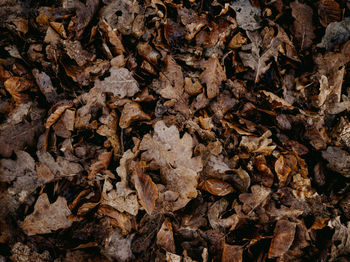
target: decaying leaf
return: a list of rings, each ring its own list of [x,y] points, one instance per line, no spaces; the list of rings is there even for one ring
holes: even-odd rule
[[[219,91],[222,81],[226,80],[226,74],[221,66],[219,61],[217,57],[214,54],[212,57],[203,64],[203,68],[205,69],[200,76],[200,78],[201,82],[206,84],[207,96],[210,100],[211,99],[215,97],[219,94]]]
[[[26,122],[15,125],[9,124],[2,124],[0,127],[0,154],[4,157],[10,157],[14,150],[22,150],[28,146],[34,146],[36,142],[36,137],[44,131],[44,126],[39,121],[35,121],[30,123]]]
[[[95,87],[103,92],[110,92],[115,96],[121,98],[127,97],[131,97],[139,91],[138,83],[133,77],[131,73],[128,69],[124,68],[112,67],[110,70],[110,76],[106,77],[102,81],[98,79],[95,82]]]
[[[329,227],[335,230],[335,231],[332,237],[332,241],[331,254],[330,261],[336,261],[338,257],[343,256],[348,256],[350,253],[350,222],[349,222],[345,225],[340,222],[340,218],[339,216],[329,221],[328,226]]]
[[[157,234],[157,245],[162,248],[166,251],[169,252],[174,253],[176,252],[174,239],[173,235],[173,231],[171,222],[168,218],[166,219],[165,219],[160,229]]]
[[[269,258],[281,257],[282,256],[288,251],[292,244],[295,236],[296,226],[296,224],[287,220],[279,220],[276,224],[274,231],[274,236],[271,242],[271,243],[268,255]]]
[[[350,174],[350,154],[347,152],[337,147],[335,147],[329,146],[326,151],[322,151],[322,157],[328,161],[328,166],[330,169],[335,171],[349,178]]]
[[[141,204],[150,216],[155,208],[155,202],[158,197],[158,191],[157,187],[153,182],[151,178],[143,172],[142,168],[138,162],[132,161],[130,167],[132,171],[132,177],[138,196],[140,200]]]
[[[196,192],[198,174],[202,169],[202,164],[200,158],[196,157],[192,157],[192,150],[193,144],[192,137],[186,132],[181,139],[179,132],[175,126],[167,127],[163,121],[158,121],[154,127],[154,135],[152,136],[148,134],[143,137],[140,146],[140,150],[146,150],[142,154],[142,158],[147,161],[151,161],[151,165],[154,165],[160,169],[163,181],[167,190],[164,196],[171,194],[179,195],[171,201],[164,200],[170,206],[165,206],[166,209],[176,210],[183,207],[193,198],[197,196],[197,190]]]
[[[146,113],[142,111],[141,106],[135,102],[131,102],[124,105],[120,119],[119,123],[120,127],[125,129],[126,128],[130,126],[133,122],[143,120],[150,120],[151,118]]]
[[[20,242],[16,242],[18,243],[14,244],[11,250],[12,255],[11,256],[11,261],[18,262],[28,261],[29,262],[36,262],[34,261],[41,262],[47,262],[51,261],[50,253],[46,250],[43,252],[41,254],[33,250],[29,247]]]
[[[247,136],[243,136],[241,141],[240,146],[241,147],[247,148],[249,152],[255,153],[259,153],[268,155],[277,147],[274,145],[269,145],[272,143],[272,139],[267,138],[272,135],[271,130],[267,130],[261,137]]]
[[[49,153],[47,152],[37,151],[37,156],[40,162],[46,165],[50,170],[55,177],[56,178],[70,176],[74,176],[78,174],[83,170],[82,166],[78,163],[72,162],[68,160],[61,156],[57,156],[56,161],[53,156]]]
[[[264,203],[271,192],[271,189],[263,186],[258,185],[254,185],[252,186],[251,187],[251,193],[243,193],[239,195],[239,199],[243,204],[242,210],[247,214],[249,214],[255,210],[258,206]]]
[[[224,262],[242,262],[243,251],[243,247],[238,245],[231,245],[224,243],[221,261]]]
[[[46,121],[45,126],[47,128],[48,128],[54,124],[62,115],[65,111],[67,109],[72,107],[73,106],[73,102],[63,100],[56,104],[50,109],[52,112]]]
[[[235,228],[239,221],[239,219],[238,215],[234,214],[229,217],[225,218],[221,218],[222,213],[227,210],[228,204],[229,204],[227,200],[223,198],[221,198],[221,199],[212,204],[209,208],[208,212],[208,216],[209,222],[213,229],[221,229],[230,227],[233,229]]]
[[[297,0],[290,4],[292,11],[292,16],[295,18],[293,26],[294,31],[294,35],[297,40],[299,45],[302,50],[309,48],[312,44],[315,37],[314,31],[314,27],[312,19],[313,15],[313,11],[311,7],[306,4],[301,3]]]
[[[34,207],[34,212],[25,218],[23,222],[21,223],[21,227],[26,234],[30,236],[38,234],[45,234],[50,233],[59,229],[71,227],[72,222],[67,218],[71,213],[67,205],[66,199],[62,197],[58,197],[58,198],[54,203],[50,204],[48,197],[46,193],[40,195]]]
[[[201,182],[198,187],[203,190],[207,191],[212,194],[218,196],[224,196],[234,192],[234,190],[232,186],[228,183],[217,179],[208,179]]]
[[[11,77],[4,82],[4,85],[6,89],[17,103],[23,103],[29,100],[29,95],[22,92],[27,90],[35,84],[33,82],[22,77]]]
[[[106,179],[103,188],[102,194],[103,198],[102,203],[106,205],[110,206],[121,212],[127,212],[132,215],[137,215],[139,207],[137,196],[134,190],[131,189],[128,185],[128,171],[130,162],[135,158],[135,155],[130,149],[123,154],[123,156],[120,161],[120,165],[117,169],[118,176],[121,178],[121,181],[116,183],[116,189],[114,189],[110,181]]]
[[[250,1],[240,0],[236,0],[231,3],[232,10],[233,9],[236,13],[236,18],[238,26],[245,30],[248,30],[253,31],[260,28],[260,9],[251,5]]]
[[[350,18],[345,18],[345,19],[339,22],[333,22],[331,23],[327,26],[325,34],[322,39],[321,43],[318,44],[318,47],[321,47],[327,49],[325,50],[329,50],[333,49],[336,44],[340,45],[344,43],[350,39],[350,28],[349,30],[350,22]]]

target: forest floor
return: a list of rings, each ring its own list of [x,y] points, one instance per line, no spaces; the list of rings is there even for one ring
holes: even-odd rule
[[[350,2],[344,0],[296,1],[222,0],[207,1],[191,0],[61,0],[20,1],[2,0],[0,8],[0,261],[53,261],[57,262],[118,261],[350,261],[350,72]]]

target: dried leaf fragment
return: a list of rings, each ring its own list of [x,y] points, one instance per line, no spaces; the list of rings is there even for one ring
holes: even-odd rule
[[[211,99],[215,97],[219,94],[219,89],[222,82],[222,81],[226,80],[226,74],[221,66],[219,61],[217,57],[214,55],[212,57],[203,64],[203,66],[205,69],[202,73],[199,78],[201,82],[206,84],[207,92],[207,96],[210,100]]]
[[[152,180],[150,176],[145,174],[142,169],[142,168],[139,163],[139,162],[132,161],[130,167],[132,171],[132,178],[139,198],[142,206],[143,206],[148,214],[151,215],[155,208],[155,204],[156,200],[158,197],[158,191],[157,187]]]
[[[120,127],[124,129],[128,127],[134,122],[142,120],[151,120],[150,116],[143,112],[141,107],[138,103],[134,102],[130,102],[130,103],[125,104],[122,111],[119,123]]]
[[[45,234],[50,233],[59,229],[71,227],[72,222],[67,218],[71,213],[67,205],[66,199],[62,197],[58,197],[55,203],[50,204],[48,197],[46,193],[45,194],[40,195],[34,207],[34,211],[31,215],[27,216],[23,222],[21,223],[21,227],[26,234],[30,236],[38,234]]]
[[[313,11],[311,7],[296,0],[290,4],[292,11],[292,15],[295,19],[293,24],[294,34],[298,42],[301,49],[304,50],[310,47],[312,44],[315,37],[314,30],[314,24],[312,20],[313,15]]]
[[[224,243],[222,254],[221,262],[242,262],[243,251],[243,247],[242,246],[234,245],[230,245],[226,243]]]
[[[173,234],[173,230],[171,222],[168,218],[166,218],[163,223],[160,229],[157,234],[157,245],[162,248],[166,251],[168,252],[175,253],[176,251],[174,239]]]
[[[294,240],[296,228],[296,223],[291,222],[287,220],[278,220],[275,227],[274,232],[274,236],[271,242],[270,249],[269,248],[268,258],[280,257],[282,256],[288,251],[292,244]]]
[[[232,186],[228,183],[218,179],[208,179],[203,181],[199,184],[199,188],[208,192],[214,195],[219,196],[224,196],[234,192],[234,190]]]
[[[4,83],[4,85],[6,89],[11,95],[16,103],[22,103],[26,102],[29,98],[28,94],[22,93],[22,92],[27,90],[35,84],[33,82],[22,77],[20,77],[14,76],[7,79]]]
[[[251,193],[243,193],[239,195],[239,199],[243,204],[242,210],[247,214],[251,213],[252,212],[267,199],[271,192],[271,189],[263,186],[257,185],[253,185],[251,188]]]
[[[62,116],[62,115],[65,111],[67,109],[72,107],[74,102],[63,100],[54,105],[51,109],[52,112],[46,121],[45,126],[47,128],[48,128],[58,121],[57,120]]]
[[[133,77],[131,73],[128,69],[124,68],[112,67],[110,70],[110,75],[103,80],[102,81],[98,79],[95,82],[95,87],[104,92],[110,92],[115,96],[121,98],[127,97],[131,97],[139,91],[138,83]]]

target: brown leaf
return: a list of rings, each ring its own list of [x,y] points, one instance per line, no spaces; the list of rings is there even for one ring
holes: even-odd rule
[[[188,9],[183,7],[178,9],[178,13],[180,17],[181,21],[185,27],[185,31],[184,32],[186,41],[187,40],[192,40],[194,37],[207,23],[205,16],[198,16],[192,9]]]
[[[258,206],[264,203],[271,192],[271,189],[263,186],[257,185],[253,185],[251,188],[251,193],[243,193],[239,195],[239,199],[243,204],[242,210],[247,214],[249,214],[255,210]]]
[[[123,235],[128,235],[131,231],[133,229],[133,225],[132,221],[131,216],[125,213],[122,213],[117,211],[113,208],[109,206],[102,205],[98,210],[97,212],[101,214],[105,215],[111,218],[116,222],[112,224],[115,225],[119,227],[122,231]]]
[[[71,101],[64,100],[57,103],[50,109],[51,113],[47,120],[46,119],[45,127],[48,128],[52,126],[53,124],[57,122],[57,121],[62,115],[65,111],[67,109],[72,107],[73,106],[73,102]]]
[[[54,176],[51,171],[45,164],[41,163],[36,163],[36,174],[39,180],[44,181],[44,183],[51,182],[54,178]]]
[[[168,218],[166,218],[163,223],[160,229],[157,234],[157,245],[161,248],[168,252],[175,253],[176,251],[174,239],[173,234],[172,224]]]
[[[239,222],[239,218],[237,214],[234,214],[226,218],[221,218],[221,214],[227,209],[229,203],[228,202],[225,198],[221,198],[221,199],[212,204],[209,208],[208,213],[208,219],[210,224],[213,229],[217,229],[218,230],[230,227],[234,229],[238,223]]]
[[[132,177],[138,196],[140,200],[141,204],[149,215],[151,215],[155,208],[155,202],[158,197],[158,191],[157,187],[152,180],[151,177],[145,174],[142,169],[139,162],[132,161],[130,167],[132,171]]]
[[[44,131],[44,126],[39,122],[34,122],[30,123],[26,122],[17,125],[5,124],[1,125],[0,134],[0,155],[4,157],[10,157],[13,151],[17,150],[21,150],[28,146],[34,146],[36,143],[36,137]]]
[[[45,72],[41,72],[37,69],[33,69],[32,72],[36,80],[37,85],[39,86],[40,90],[44,95],[49,103],[53,103],[57,102],[57,97],[58,95],[54,87],[50,78]]]
[[[58,121],[54,124],[53,128],[55,132],[55,134],[64,138],[69,138],[71,135],[71,131],[75,130],[74,129],[75,117],[75,110],[70,109],[66,109],[65,111]]]
[[[108,139],[113,148],[114,158],[120,157],[121,151],[121,149],[119,139],[117,132],[117,127],[118,117],[115,111],[113,110],[109,115],[100,117],[100,121],[103,125],[100,126],[95,132],[102,136],[106,136]]]
[[[275,227],[274,232],[274,236],[271,242],[270,249],[269,248],[268,258],[272,258],[279,257],[283,256],[289,249],[291,246],[294,240],[296,228],[296,223],[291,222],[287,220],[278,220]]]
[[[341,20],[342,16],[342,11],[339,5],[336,1],[332,0],[321,0],[318,5],[318,12],[320,23],[325,27],[332,22],[336,22]]]
[[[93,179],[95,175],[103,170],[107,169],[110,163],[112,155],[112,152],[104,152],[100,154],[99,153],[98,160],[94,163],[92,164],[90,170],[91,170],[88,176],[89,179]]]
[[[62,42],[65,50],[68,56],[76,62],[78,66],[82,67],[83,66],[87,63],[92,61],[95,59],[95,55],[94,55],[90,52],[87,51],[83,49],[80,42],[78,41],[63,40]]]
[[[286,184],[289,178],[289,174],[290,174],[292,170],[291,166],[290,168],[286,162],[285,164],[285,159],[283,155],[279,155],[281,156],[276,160],[275,165],[275,171],[277,175],[277,177],[279,181],[279,187],[283,187],[287,185]],[[295,167],[293,168],[296,168],[296,160],[294,157],[295,161]]]
[[[235,245],[231,245],[224,243],[222,254],[221,262],[242,262],[243,251],[243,247],[241,246]]]
[[[121,98],[130,97],[136,94],[139,90],[138,83],[133,77],[130,71],[126,68],[122,68],[112,67],[110,70],[110,76],[106,77],[102,81],[98,79],[95,82],[95,87],[103,92],[110,92],[115,96]]]
[[[100,29],[107,39],[112,46],[112,50],[111,50],[115,56],[123,54],[125,51],[124,47],[121,41],[120,37],[117,33],[117,32],[113,30],[111,26],[104,20],[102,20],[102,22],[99,26]]]
[[[228,45],[228,47],[234,49],[239,48],[243,45],[247,43],[247,38],[244,37],[241,32],[238,32],[231,40]]]
[[[143,112],[141,107],[138,103],[134,102],[130,102],[130,103],[125,104],[122,111],[119,123],[120,127],[125,129],[126,128],[130,126],[133,122],[144,120],[151,120],[150,116]]]
[[[52,260],[48,251],[46,250],[42,253],[41,254],[33,250],[29,247],[20,242],[16,242],[13,246],[11,250],[11,261],[16,262],[21,262],[25,261],[34,262],[34,261],[39,262],[48,262]]]
[[[29,95],[22,92],[27,90],[33,86],[34,84],[32,81],[28,80],[23,77],[19,77],[15,76],[16,77],[11,77],[7,79],[4,83],[5,89],[9,92],[16,103],[23,103],[29,100]]]
[[[207,191],[212,194],[218,196],[224,196],[233,193],[234,191],[233,187],[228,183],[217,179],[208,179],[201,182],[198,187],[203,190]]]
[[[121,181],[116,183],[116,189],[114,189],[110,181],[106,179],[103,186],[102,195],[103,198],[102,203],[106,205],[110,206],[121,212],[126,212],[136,217],[139,209],[139,205],[135,191],[130,188],[128,184],[129,184],[128,179],[128,172],[129,164],[135,157],[135,155],[130,149],[123,154],[123,156],[120,161],[120,165],[117,169],[118,176],[121,178]]]
[[[21,227],[26,234],[30,236],[38,234],[47,234],[62,228],[67,228],[71,226],[72,222],[67,219],[67,218],[71,213],[67,205],[66,199],[62,197],[58,197],[55,203],[50,204],[49,200],[45,192],[44,194],[40,195],[34,207],[34,211],[31,215],[27,216],[21,224]]]
[[[206,84],[208,98],[211,99],[215,97],[219,94],[219,89],[221,85],[222,81],[226,81],[226,74],[221,66],[219,61],[217,57],[214,54],[212,57],[203,64],[204,70],[205,69],[200,76],[200,78],[201,82]]]
[[[247,136],[243,136],[240,145],[240,147],[244,147],[248,149],[249,152],[265,154],[263,155],[268,155],[277,147],[274,145],[269,145],[272,143],[272,139],[267,138],[272,135],[271,130],[267,130],[261,137]]]
[[[332,237],[332,241],[331,254],[330,261],[337,261],[337,258],[342,255],[346,255],[345,256],[350,254],[350,224],[348,221],[346,225],[345,225],[341,223],[340,218],[339,216],[330,221],[328,224],[329,227],[333,229],[333,227],[335,231]]]
[[[198,174],[202,169],[202,164],[200,158],[196,157],[197,158],[192,157],[192,153],[193,141],[191,136],[186,132],[181,139],[179,132],[175,126],[167,127],[163,121],[158,121],[154,127],[154,133],[153,137],[149,134],[145,135],[142,140],[140,146],[140,150],[146,150],[141,157],[147,161],[151,161],[151,166],[160,168],[162,178],[167,190],[164,194],[165,200],[165,208],[173,211],[183,207],[193,198],[197,196],[197,190],[196,192]],[[175,197],[168,201],[166,195],[171,195]]]
[[[301,49],[304,50],[310,47],[312,44],[315,37],[314,30],[314,24],[312,20],[313,18],[313,11],[311,7],[296,0],[290,4],[292,11],[292,16],[293,16],[295,20],[294,19],[293,27],[294,35]]]

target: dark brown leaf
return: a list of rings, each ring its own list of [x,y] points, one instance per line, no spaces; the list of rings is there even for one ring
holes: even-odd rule
[[[274,231],[274,236],[271,242],[271,243],[268,255],[269,258],[281,257],[282,256],[288,251],[292,244],[295,236],[296,224],[287,220],[279,220],[276,224]]]

